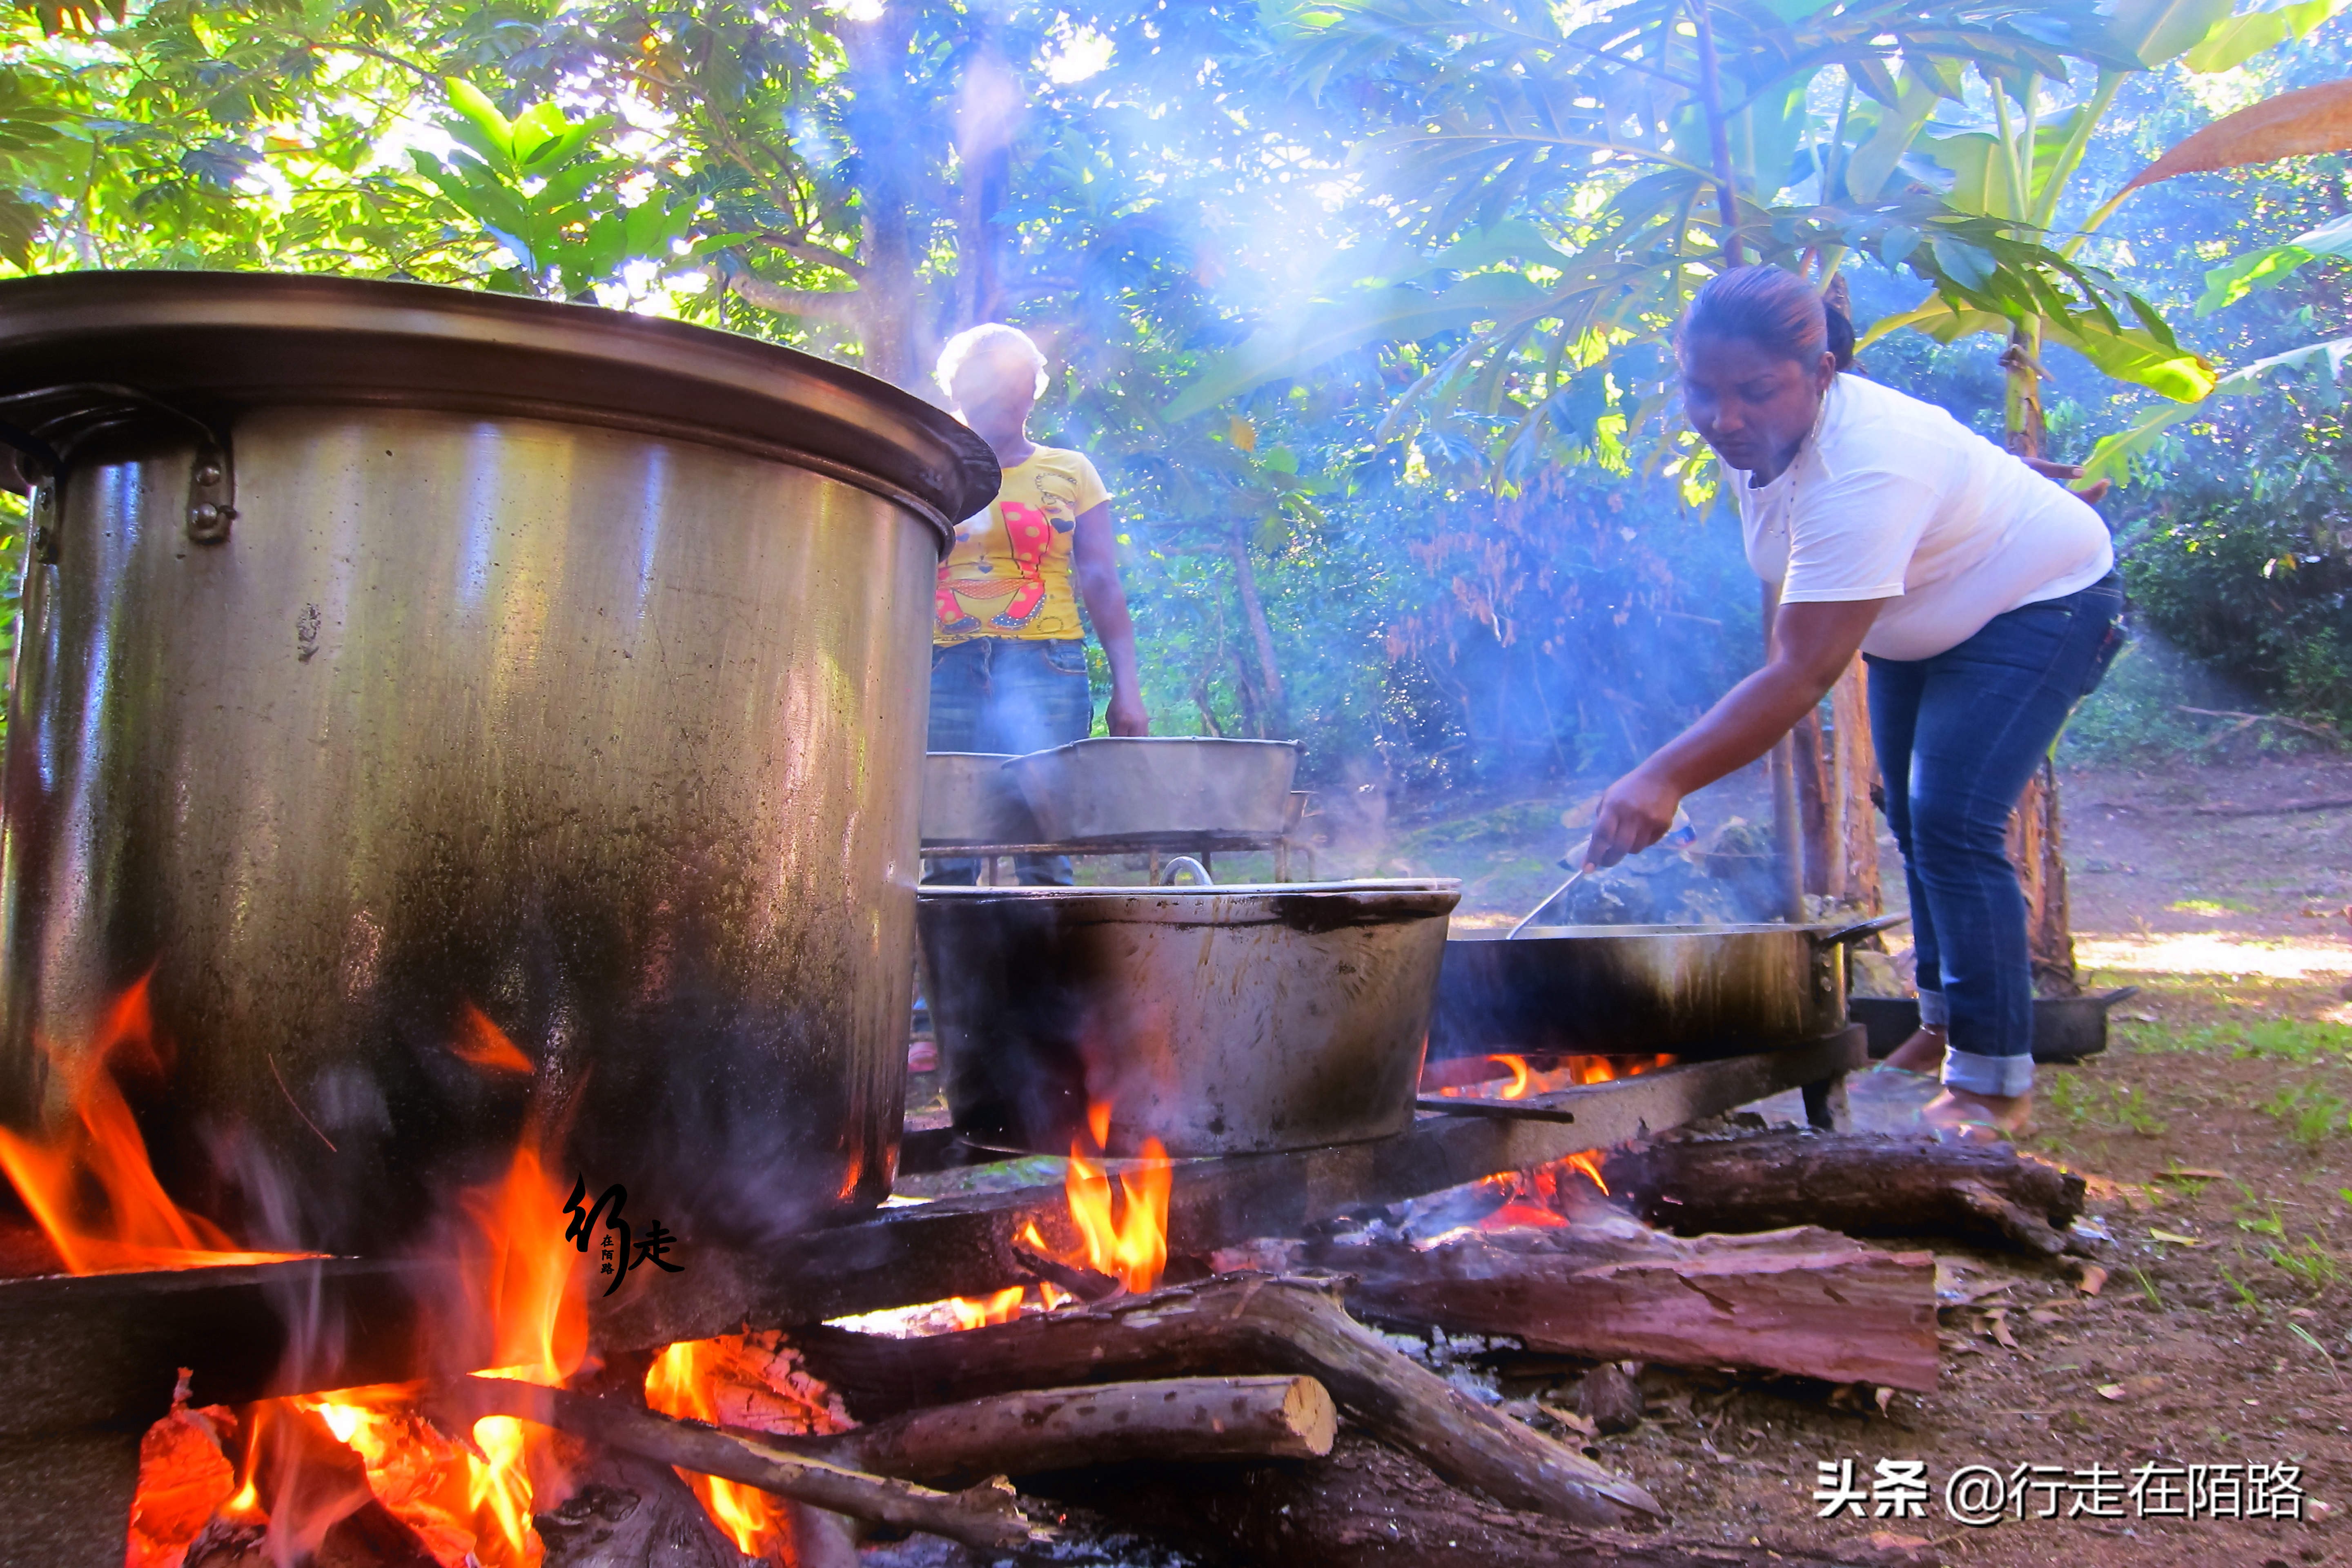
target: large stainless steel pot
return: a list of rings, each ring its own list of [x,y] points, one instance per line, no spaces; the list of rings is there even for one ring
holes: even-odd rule
[[[1296,742],[1190,737],[1094,737],[1017,758],[1006,764],[1048,838],[1055,841],[1279,834],[1287,825],[1299,749]]]
[[[1459,935],[1447,942],[1429,1048],[1433,1059],[1486,1054],[1562,1055],[1669,1053],[1687,1057],[1740,1053],[1826,1035],[1846,1026],[1846,944],[1900,921],[1895,917],[1835,925],[1784,925],[1531,927],[1515,939],[1499,932]]]
[[[1148,889],[924,888],[918,914],[928,991],[957,1128],[974,1139],[1060,1153],[1083,1136],[1090,1104],[1110,1105],[1110,1152],[1131,1154],[1153,1136],[1177,1155],[1227,1154],[1363,1141],[1395,1133],[1409,1124],[1448,915],[1459,897],[1458,882],[1428,880]]]
[[[887,1194],[900,1122],[931,577],[950,526],[992,494],[996,470],[984,445],[919,400],[850,371],[745,338],[603,310],[418,286],[266,275],[79,274],[0,284],[0,418],[46,447],[5,763],[0,1118],[18,1128],[52,1123],[111,999],[142,978],[172,1075],[143,1117],[167,1184],[288,1239],[343,1249],[393,1245],[431,1210],[431,1186],[493,1173],[531,1113],[562,1142],[546,1155],[559,1181],[626,1186],[628,1216],[703,1241],[754,1239]],[[516,1072],[470,1012],[477,1007],[530,1065]]]

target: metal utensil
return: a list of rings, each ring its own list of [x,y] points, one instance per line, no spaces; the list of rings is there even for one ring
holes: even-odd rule
[[[1563,896],[1593,868],[1588,863],[1591,839],[1590,835],[1570,855],[1564,857],[1559,864],[1577,868],[1572,874],[1542,900],[1507,932],[1505,940],[1516,939],[1544,910]],[[1668,830],[1659,840],[1658,844],[1686,845],[1696,838],[1695,829],[1686,810],[1678,806]]]
[[[568,1131],[543,1156],[557,1177],[626,1186],[630,1215],[717,1247],[881,1201],[902,1120],[923,701],[933,574],[950,527],[994,493],[997,465],[967,428],[886,383],[752,339],[612,310],[425,285],[259,274],[79,272],[0,282],[0,401],[63,462],[41,477],[6,751],[0,1122],[37,1129],[64,1108],[57,1080],[97,1051],[109,1006],[132,983],[176,1058],[169,1091],[142,1104],[145,1136],[166,1184],[298,1210],[273,1245],[387,1254],[435,1211],[434,1189],[501,1170],[533,1107]]]
[[[1431,1034],[1432,1059],[1507,1052],[1531,1057],[1668,1053],[1687,1057],[1753,1049],[1830,1034],[1847,1024],[1844,951],[1850,943],[1907,918],[1886,916],[1839,924],[1558,926],[1513,942],[1489,933],[1459,933],[1447,942]]]
[[[1360,1142],[1399,1132],[1410,1126],[1446,927],[1460,885],[1450,879],[1139,888],[924,888],[917,921],[950,1103],[959,1132],[979,1141],[1064,1154],[1086,1131],[1089,1104],[1110,1104],[1110,1152],[1128,1155],[1154,1137],[1176,1156],[1256,1152]]]
[[[1093,737],[1018,758],[1006,765],[1051,841],[1214,835],[1279,835],[1288,822],[1299,748],[1295,742],[1190,737]]]

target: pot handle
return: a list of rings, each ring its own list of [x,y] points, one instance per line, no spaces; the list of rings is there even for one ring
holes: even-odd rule
[[[1193,885],[1207,886],[1213,885],[1213,879],[1207,869],[1197,858],[1187,856],[1175,856],[1164,863],[1157,882],[1161,886],[1175,886],[1174,879],[1179,873],[1188,874]]]
[[[29,425],[0,424],[0,440],[32,459],[44,471],[22,477],[54,489],[72,459],[77,437],[144,415],[159,415],[194,433],[197,444],[190,469],[184,521],[186,535],[193,543],[213,544],[226,542],[236,516],[234,464],[227,429],[167,400],[130,386],[106,383],[85,383],[44,387],[0,398],[0,407],[13,414],[21,409]]]
[[[1847,944],[1907,922],[1910,918],[1907,914],[1893,914],[1875,917],[1811,933],[1813,941],[1820,946],[1826,947]]]

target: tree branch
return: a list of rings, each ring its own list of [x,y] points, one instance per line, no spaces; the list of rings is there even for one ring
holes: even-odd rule
[[[721,268],[727,289],[751,304],[779,313],[812,318],[854,328],[862,327],[860,290],[818,290],[790,289],[769,282],[751,271],[738,258],[722,254]]]

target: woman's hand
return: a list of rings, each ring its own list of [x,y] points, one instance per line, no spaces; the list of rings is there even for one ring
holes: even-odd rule
[[[1106,710],[1106,726],[1110,735],[1120,737],[1145,737],[1150,735],[1148,713],[1139,697],[1132,690],[1114,689]]]
[[[2074,489],[2070,482],[2081,478],[2084,470],[2081,465],[2068,464],[2032,458],[2021,458],[2035,472],[2069,489],[2072,493],[2087,502],[2095,503],[2105,496],[2112,487],[2112,480],[2102,479],[2085,489]]]
[[[1583,857],[1587,864],[1606,868],[1660,841],[1672,827],[1684,794],[1646,763],[1612,785],[1600,799],[1591,838]]]

